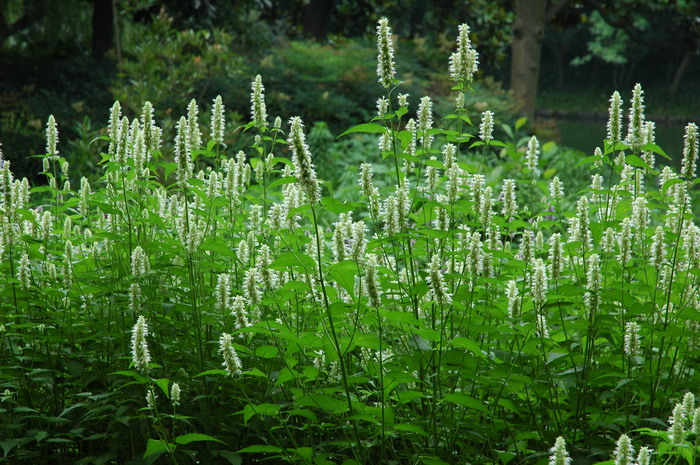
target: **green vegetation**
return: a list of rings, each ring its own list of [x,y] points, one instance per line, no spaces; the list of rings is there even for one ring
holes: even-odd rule
[[[653,125],[645,120],[641,87],[635,86],[626,129],[622,123],[626,110],[612,101],[607,137],[592,157],[577,157],[534,137],[522,137],[523,118],[509,126],[469,97],[477,63],[466,25],[461,27],[449,68],[453,95],[439,119],[430,96],[410,101],[398,77],[389,23],[380,20],[378,70],[381,86],[376,115],[345,130],[337,143],[323,122],[306,127],[296,115],[287,122],[268,114],[265,97],[278,91],[252,78],[250,122],[232,127],[218,98],[205,119],[193,99],[169,132],[156,124],[154,106],[114,103],[102,144],[99,180],[72,173],[53,115],[47,121],[46,153],[34,159],[48,183],[32,187],[26,179],[15,179],[8,159],[1,159],[0,192],[0,294],[0,417],[2,462],[24,464],[252,463],[258,461],[310,464],[567,464],[570,456],[578,463],[696,463],[700,452],[700,411],[695,401],[700,344],[700,229],[695,223],[698,142],[697,126],[688,124],[680,172],[655,162],[667,155],[653,140]],[[338,165],[315,167],[308,143]],[[247,142],[241,151],[228,145],[231,139]],[[364,84],[379,89],[373,75]]]

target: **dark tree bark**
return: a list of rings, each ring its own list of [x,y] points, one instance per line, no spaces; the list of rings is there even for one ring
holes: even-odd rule
[[[547,0],[515,0],[515,20],[513,26],[512,53],[511,62],[511,87],[519,112],[525,116],[532,122],[534,118],[540,63],[541,48],[544,35],[544,30],[547,17],[546,12]]]
[[[690,64],[691,64],[692,58],[689,54],[685,54],[683,58],[675,73],[673,81],[670,88],[670,95],[675,96],[677,95],[681,85],[684,76]]]
[[[105,53],[114,47],[114,21],[112,0],[93,0],[94,7],[92,17],[92,53],[93,57],[98,58],[104,57]]]
[[[332,2],[332,0],[311,0],[304,11],[303,24],[304,33],[309,36],[313,37],[320,40],[325,38],[329,32],[328,28],[330,21]]]

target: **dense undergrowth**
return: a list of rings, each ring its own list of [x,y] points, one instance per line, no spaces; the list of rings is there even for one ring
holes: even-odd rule
[[[49,185],[36,187],[13,177],[9,161],[3,160],[0,179],[2,295],[0,373],[0,443],[6,463],[258,463],[511,463],[595,463],[613,458],[616,463],[696,463],[700,418],[692,393],[698,387],[700,230],[694,221],[697,145],[696,125],[687,126],[681,173],[654,161],[667,155],[653,143],[653,124],[644,121],[642,88],[635,88],[626,135],[622,133],[623,110],[617,94],[612,97],[608,138],[594,156],[570,162],[569,170],[590,168],[591,186],[576,193],[562,184],[554,169],[541,164],[538,139],[493,140],[493,114],[465,109],[463,92],[469,92],[477,58],[463,26],[451,65],[456,101],[455,110],[435,125],[430,97],[422,97],[414,119],[396,80],[388,24],[380,20],[378,72],[386,95],[378,100],[378,117],[349,129],[343,137],[369,133],[380,139],[375,157],[361,164],[357,190],[338,201],[333,180],[318,180],[301,119],[268,119],[261,79],[253,81],[251,122],[236,130],[254,134],[254,144],[235,154],[226,149],[222,102],[216,101],[204,135],[195,101],[178,121],[173,154],[160,151],[162,135],[148,103],[139,117],[123,116],[119,102],[112,107],[100,182],[70,185],[70,166],[60,154],[55,120],[48,119],[47,153],[36,158]]]

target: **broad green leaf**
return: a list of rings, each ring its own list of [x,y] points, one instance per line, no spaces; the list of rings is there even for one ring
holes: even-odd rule
[[[285,270],[290,267],[295,268],[299,268],[305,271],[311,272],[316,270],[317,265],[314,259],[307,255],[299,252],[294,253],[292,252],[286,252],[279,255],[270,266],[270,268],[281,270]]]
[[[316,407],[330,412],[339,413],[348,411],[348,405],[346,401],[335,398],[327,394],[309,394],[303,396],[296,400],[296,405],[307,407]]]
[[[673,159],[668,155],[666,153],[661,147],[656,144],[645,144],[641,146],[641,149],[645,151],[650,151],[654,153],[658,154],[669,160]]]
[[[564,353],[550,352],[547,357],[547,365],[551,364],[556,361],[560,359],[569,355],[568,353]]]
[[[281,453],[282,449],[276,446],[268,445],[253,445],[240,450],[236,453]]]
[[[449,464],[438,457],[435,457],[431,456],[429,457],[422,457],[421,460],[423,464],[428,465],[449,465]]]
[[[1,441],[0,442],[0,446],[2,447],[4,456],[6,458],[13,448],[15,447],[23,442],[23,440],[19,439],[6,439]]]
[[[398,424],[394,426],[394,429],[398,431],[402,431],[419,434],[419,435],[428,437],[428,435],[424,430],[423,428],[417,425],[405,424]]]
[[[168,450],[169,448],[165,441],[161,440],[148,439],[147,447],[144,453],[143,457],[144,459],[153,455],[157,454],[157,456],[169,451]],[[170,446],[171,449],[175,447],[172,443]]]
[[[288,177],[283,177],[278,179],[271,183],[268,187],[268,189],[271,189],[278,186],[293,183],[298,182],[298,179],[294,176],[286,176]]]
[[[625,163],[631,166],[636,167],[642,168],[649,169],[650,167],[643,159],[638,156],[634,155],[627,155],[625,158]]]
[[[137,382],[142,383],[146,383],[148,382],[148,378],[134,371],[119,371],[110,373],[108,374],[112,375],[117,375],[126,376],[134,378]]]
[[[216,252],[216,254],[225,256],[230,257],[236,257],[236,254],[223,240],[219,239],[209,238],[202,243],[200,247],[201,250]]]
[[[478,343],[466,337],[457,337],[450,342],[453,347],[468,349],[472,354],[481,358],[487,359]]]
[[[380,310],[380,315],[388,321],[393,322],[391,323],[406,324],[416,326],[420,326],[421,324],[419,320],[411,313],[407,311],[396,311],[384,310]]]
[[[387,128],[381,125],[374,123],[364,123],[352,127],[341,134],[336,138],[339,138],[352,133],[362,133],[381,134],[387,132]]]
[[[662,188],[662,193],[665,195],[670,187],[676,184],[683,183],[684,181],[680,178],[672,178],[665,182]]]
[[[395,113],[397,117],[397,118],[401,118],[408,113],[408,108],[406,107],[401,107],[397,109]]]
[[[218,442],[224,444],[224,442],[211,436],[203,434],[197,433],[189,433],[187,434],[180,435],[175,438],[175,442],[178,444],[188,444],[194,442]]]
[[[163,378],[165,379],[160,379],[154,380],[155,384],[161,388],[167,398],[169,398],[170,394],[168,389],[169,381],[170,380]]]
[[[278,352],[277,347],[268,345],[257,347],[254,353],[258,356],[262,358],[273,358],[277,356]]]
[[[265,403],[257,405],[248,404],[244,407],[243,412],[244,420],[244,424],[248,423],[249,419],[256,415],[267,416],[273,416],[278,414],[281,408],[282,407],[276,404]]]
[[[358,266],[353,260],[345,260],[330,267],[329,271],[329,275],[349,293],[351,297],[354,297],[355,291],[355,277],[358,271]]]
[[[480,411],[484,413],[488,413],[487,409],[482,402],[472,397],[465,394],[448,394],[444,396],[443,401],[455,404],[464,407]]]
[[[218,375],[227,376],[228,374],[229,373],[225,370],[221,369],[216,369],[212,370],[209,370],[205,371],[193,376],[194,378],[203,376],[214,375]]]

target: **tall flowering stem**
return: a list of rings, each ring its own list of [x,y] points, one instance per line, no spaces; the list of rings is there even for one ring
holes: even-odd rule
[[[144,316],[139,316],[132,330],[131,348],[132,356],[132,360],[137,369],[142,372],[146,372],[151,358],[146,339],[149,333],[147,324]]]
[[[681,173],[688,181],[694,180],[696,176],[698,152],[698,131],[696,123],[689,123],[685,128],[683,155]]]
[[[387,18],[383,18],[378,21],[377,30],[378,63],[377,68],[378,81],[385,89],[389,89],[395,82],[395,76],[396,74],[394,58],[394,48],[391,33]]]
[[[262,131],[267,127],[267,115],[266,106],[264,98],[264,88],[261,77],[258,73],[252,83],[251,102],[251,114],[254,125]]]
[[[631,104],[629,111],[629,118],[627,139],[626,142],[635,152],[638,152],[643,144],[645,139],[644,135],[645,117],[644,113],[643,92],[641,84],[637,83],[633,90]]]
[[[450,58],[450,74],[452,79],[458,82],[458,89],[463,89],[471,83],[474,75],[478,67],[478,53],[472,46],[469,37],[469,26],[465,24],[458,25],[457,51],[453,53]]]
[[[609,117],[607,125],[607,138],[612,142],[613,146],[621,140],[622,114],[622,100],[619,92],[615,91],[610,98]]]
[[[297,116],[290,119],[289,147],[293,155],[293,162],[296,176],[310,203],[314,205],[320,202],[320,188],[309,148],[306,142],[303,130],[303,123],[300,117]]]

